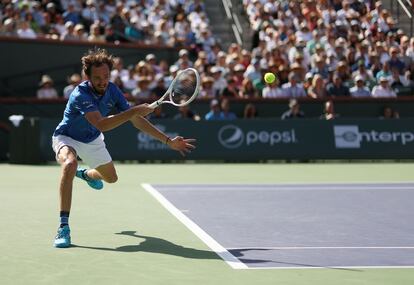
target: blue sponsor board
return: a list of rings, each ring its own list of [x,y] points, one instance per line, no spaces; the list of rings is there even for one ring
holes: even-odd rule
[[[414,119],[385,120],[373,119],[352,120],[346,119],[331,121],[326,121],[314,119],[292,120],[283,120],[266,119],[202,122],[196,122],[184,120],[164,120],[152,121],[160,129],[171,137],[178,135],[197,139],[197,148],[185,158],[191,160],[257,161],[262,160],[287,160],[296,159],[300,160],[319,159],[414,159]],[[114,160],[182,160],[181,154],[172,150],[163,143],[135,129],[129,123],[114,130],[105,133],[105,142]],[[12,134],[11,138],[15,137],[21,139],[11,142],[11,151],[19,152],[19,156],[11,156],[30,162],[30,158],[23,158],[21,154],[26,152],[28,157],[37,157],[34,163],[54,160],[54,154],[51,148],[50,137],[58,121],[47,119],[41,119],[29,124],[23,124],[13,131],[31,135],[24,140]],[[22,141],[30,142],[22,145]],[[25,130],[20,128],[27,128],[31,130]]]

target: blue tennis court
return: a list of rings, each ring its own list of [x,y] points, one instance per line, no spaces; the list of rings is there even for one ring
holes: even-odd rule
[[[414,183],[343,183],[327,184],[269,184],[261,185],[207,184],[142,185],[148,191],[213,250],[234,268],[241,269],[330,268],[395,267],[414,267],[414,224],[412,220],[414,213],[412,202],[414,198]]]

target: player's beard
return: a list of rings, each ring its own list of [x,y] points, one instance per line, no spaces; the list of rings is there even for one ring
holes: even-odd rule
[[[94,91],[100,95],[104,95],[107,87],[109,85],[107,84],[104,86],[96,86],[92,84]]]

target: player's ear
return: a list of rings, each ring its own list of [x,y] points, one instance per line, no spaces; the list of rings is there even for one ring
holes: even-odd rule
[[[86,74],[85,70],[82,70],[81,75],[82,75],[82,79],[85,80],[90,80],[89,76]]]

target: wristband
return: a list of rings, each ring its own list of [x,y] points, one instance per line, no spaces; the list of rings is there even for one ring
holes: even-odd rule
[[[167,145],[169,144],[167,143],[171,140],[170,137],[167,136],[165,143]]]

